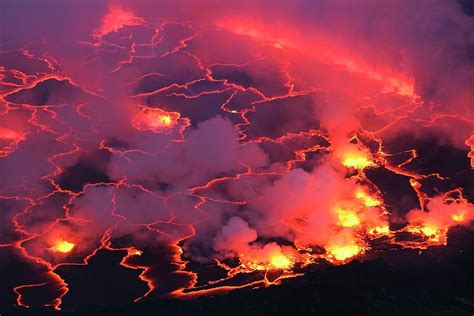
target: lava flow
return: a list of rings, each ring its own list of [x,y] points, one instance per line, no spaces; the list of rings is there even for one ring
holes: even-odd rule
[[[1,11],[6,12],[0,46],[0,208],[0,307],[70,309],[78,306],[136,304],[166,299],[186,299],[279,285],[329,266],[338,269],[352,262],[368,263],[379,259],[390,264],[410,263],[414,255],[450,256],[450,238],[474,235],[474,116],[472,80],[472,45],[465,40],[474,38],[474,21],[457,2],[336,2],[323,0],[281,3],[265,1],[238,3],[205,1],[187,5],[163,1],[82,2],[58,4],[54,1],[39,1],[38,10],[26,9],[15,1],[3,1]]]

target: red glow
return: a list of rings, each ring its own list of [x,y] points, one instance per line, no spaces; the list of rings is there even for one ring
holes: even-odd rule
[[[390,27],[384,33],[385,21],[360,19],[339,21],[344,28],[332,30],[334,18],[320,14],[329,25],[322,27],[302,14],[300,22],[275,4],[275,12],[268,10],[268,21],[256,19],[264,12],[249,5],[249,12],[206,10],[187,13],[188,5],[168,13],[137,2],[111,8],[99,19],[83,21],[61,36],[15,46],[15,42],[2,43],[0,75],[0,249],[7,254],[0,259],[25,268],[6,291],[16,295],[11,305],[62,308],[84,289],[70,290],[83,280],[67,275],[84,271],[98,276],[96,281],[112,272],[119,282],[131,282],[128,303],[167,297],[192,298],[246,288],[275,286],[325,265],[343,265],[356,260],[403,258],[405,250],[434,255],[449,247],[449,234],[461,226],[470,233],[474,219],[474,203],[469,178],[474,167],[474,121],[469,92],[457,87],[465,78],[464,70],[448,71],[448,66],[436,68],[447,50],[440,42],[452,44],[451,39],[429,39],[419,51],[413,41],[434,27],[421,18],[422,28],[399,37]],[[103,282],[109,292],[118,291],[113,283]],[[335,10],[336,17],[348,14]]]
[[[106,16],[102,20],[102,24],[99,30],[97,30],[97,35],[102,36],[117,31],[125,26],[130,26],[139,25],[145,22],[143,19],[134,15],[132,12],[125,10],[118,6],[111,6]]]

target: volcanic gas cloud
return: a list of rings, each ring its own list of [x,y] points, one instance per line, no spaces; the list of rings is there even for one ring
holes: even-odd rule
[[[159,299],[163,297],[191,298],[239,289],[279,285],[321,265],[339,265],[397,254],[400,261],[408,250],[418,252],[446,248],[452,227],[469,234],[474,215],[474,150],[473,57],[474,21],[457,2],[439,1],[260,1],[240,2],[201,1],[113,2],[3,1],[0,42],[0,303],[4,306],[47,306],[58,309],[85,303],[115,304]]]

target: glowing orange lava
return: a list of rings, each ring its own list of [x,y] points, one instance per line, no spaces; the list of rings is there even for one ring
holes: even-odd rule
[[[143,254],[143,251],[136,249],[135,249],[131,251],[131,255],[140,256]]]
[[[377,226],[373,227],[368,230],[368,233],[372,235],[384,235],[389,234],[390,230],[389,226],[387,225],[383,225],[385,226]]]
[[[464,212],[457,214],[453,214],[451,217],[454,221],[459,222],[463,222],[465,219],[465,213]]]
[[[370,207],[378,206],[381,205],[381,202],[377,199],[369,195],[361,189],[360,189],[356,191],[355,197],[363,201],[365,206]]]
[[[340,226],[347,227],[353,227],[358,225],[361,223],[359,218],[358,215],[353,211],[339,208],[335,210],[338,216],[338,223]]]
[[[426,226],[420,228],[420,231],[426,235],[429,236],[435,235],[438,231],[438,229],[434,227]]]
[[[132,124],[136,129],[141,130],[150,130],[156,133],[166,133],[171,131],[173,127],[177,124],[178,119],[180,118],[180,114],[177,112],[167,112],[160,109],[154,108],[147,108],[145,107],[132,118]]]
[[[370,159],[367,154],[361,151],[358,152],[354,151],[347,151],[349,152],[344,152],[342,155],[341,163],[345,166],[349,168],[359,169],[363,169],[370,166],[373,166],[374,164]]]
[[[354,243],[349,243],[351,244],[341,245],[337,245],[329,246],[327,250],[330,256],[331,257],[338,261],[344,261],[357,255],[363,251],[363,248],[358,245]]]
[[[286,269],[291,267],[292,266],[292,262],[289,257],[286,256],[282,254],[276,254],[272,256],[270,260],[270,264],[275,268],[280,269]]]
[[[10,248],[47,274],[14,288],[19,306],[28,306],[30,290],[54,289],[58,294],[42,303],[60,310],[61,299],[70,289],[56,270],[61,265],[86,265],[100,251],[120,251],[122,268],[137,270],[135,280],[148,287],[134,302],[146,297],[201,295],[274,284],[284,279],[304,274],[304,269],[324,263],[339,265],[355,260],[372,260],[382,252],[410,248],[421,250],[447,242],[449,228],[462,225],[472,228],[474,204],[462,194],[470,189],[450,184],[451,168],[434,173],[423,161],[424,146],[431,144],[405,142],[412,129],[421,139],[431,126],[438,133],[455,112],[434,112],[443,109],[434,100],[427,102],[415,93],[415,82],[407,70],[417,65],[399,47],[394,51],[398,61],[394,66],[368,56],[321,30],[305,34],[287,24],[284,30],[247,19],[209,19],[234,35],[170,19],[146,20],[127,10],[113,4],[99,23],[88,28],[90,38],[82,40],[76,67],[71,66],[66,55],[54,62],[46,55],[62,49],[45,50],[48,43],[30,44],[16,52],[30,62],[45,64],[31,72],[12,71],[14,84],[0,71],[0,124],[0,144],[1,170],[2,221],[10,221],[0,249]],[[227,36],[240,49],[253,48],[224,60],[227,51],[213,53],[213,43],[223,47]],[[89,81],[89,71],[76,74],[76,70],[91,69],[97,78],[114,79],[98,83],[93,96],[77,82]],[[471,150],[467,155],[474,169],[474,134],[465,143]],[[220,268],[218,274],[201,278],[200,270],[208,261],[210,274]],[[456,167],[452,173],[464,177],[472,174]],[[72,84],[77,91],[69,98],[69,91],[60,87]],[[122,89],[117,107],[115,92]],[[18,123],[6,115],[19,115]],[[54,84],[41,86],[49,77]]]
[[[445,244],[447,240],[447,229],[444,228],[440,228],[432,224],[426,224],[425,222],[425,224],[421,226],[417,226],[408,228],[408,231],[415,234],[420,234],[427,237],[428,239],[427,244],[433,244],[431,245],[441,244]]]
[[[64,240],[58,240],[55,244],[51,249],[54,251],[63,253],[67,253],[71,251],[75,246],[75,244]]]

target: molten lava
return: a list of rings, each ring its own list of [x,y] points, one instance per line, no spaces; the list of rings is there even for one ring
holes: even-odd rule
[[[174,127],[177,123],[178,119],[180,118],[180,114],[176,112],[167,112],[160,109],[154,108],[149,108],[145,107],[132,118],[132,124],[136,129],[141,130],[150,130],[156,133],[169,133]]]
[[[290,258],[282,254],[276,254],[272,256],[271,255],[270,263],[272,267],[279,269],[287,269],[291,267],[292,266],[292,262]]]
[[[128,302],[165,297],[192,297],[250,287],[277,285],[326,264],[339,265],[355,260],[386,259],[407,251],[437,253],[449,248],[448,238],[457,229],[471,231],[474,218],[471,177],[474,166],[474,125],[471,90],[457,90],[466,81],[462,60],[449,60],[449,66],[439,62],[452,55],[459,59],[468,54],[451,54],[466,43],[444,47],[454,40],[470,38],[467,29],[451,39],[444,37],[443,18],[412,31],[421,19],[408,23],[408,40],[385,29],[385,16],[400,11],[381,8],[384,18],[341,19],[341,29],[329,14],[323,24],[301,23],[276,4],[268,11],[208,10],[194,10],[198,3],[168,12],[166,6],[156,10],[132,0],[122,6],[115,5],[87,14],[65,14],[74,26],[51,38],[52,28],[40,33],[47,23],[32,25],[29,19],[20,19],[19,38],[1,41],[0,59],[0,262],[15,262],[4,266],[29,266],[0,286],[0,292],[14,295],[6,305],[60,307],[83,302],[102,305],[97,301],[74,297],[95,286],[92,282],[71,291],[79,283],[75,273],[95,273],[109,264],[119,284],[127,284]],[[447,14],[448,26],[470,24],[463,19],[449,20],[460,8]],[[281,9],[280,16],[259,21],[251,16],[271,16]],[[420,41],[426,40],[424,50],[413,51]],[[121,297],[113,295],[114,283],[105,299]],[[403,28],[398,15],[393,28]],[[195,18],[195,12],[206,12],[205,18]],[[345,13],[337,4],[334,16]],[[34,42],[24,29],[34,30]],[[453,64],[458,70],[445,75]],[[407,15],[425,10],[405,10]],[[418,36],[433,30],[432,36]],[[362,27],[360,34],[351,29]]]
[[[329,246],[327,250],[329,254],[330,258],[334,258],[337,261],[343,262],[363,252],[363,248],[358,245],[354,243],[349,243],[351,244]]]
[[[143,251],[139,250],[134,250],[130,253],[133,255],[137,256],[141,256],[143,253]]]
[[[345,167],[357,169],[363,169],[370,166],[374,166],[375,164],[371,160],[371,158],[369,154],[361,150],[357,150],[352,148],[348,148],[342,152],[341,155],[341,162]]]
[[[69,253],[75,246],[75,244],[67,241],[65,240],[59,240],[53,245],[55,246],[51,247],[51,250],[58,252],[65,253]]]
[[[466,214],[464,212],[460,212],[462,213],[454,214],[450,217],[456,222],[461,222],[465,221],[466,217]]]
[[[372,207],[381,205],[381,203],[378,199],[371,196],[366,193],[361,189],[358,189],[356,192],[355,197],[363,201],[365,206],[368,207]]]
[[[379,226],[373,227],[368,230],[368,233],[372,235],[389,235],[390,231],[390,229],[388,225],[383,225],[385,226]]]
[[[336,211],[339,220],[338,223],[340,226],[347,227],[353,227],[359,225],[361,222],[356,212],[349,210],[342,209],[338,208]]]

